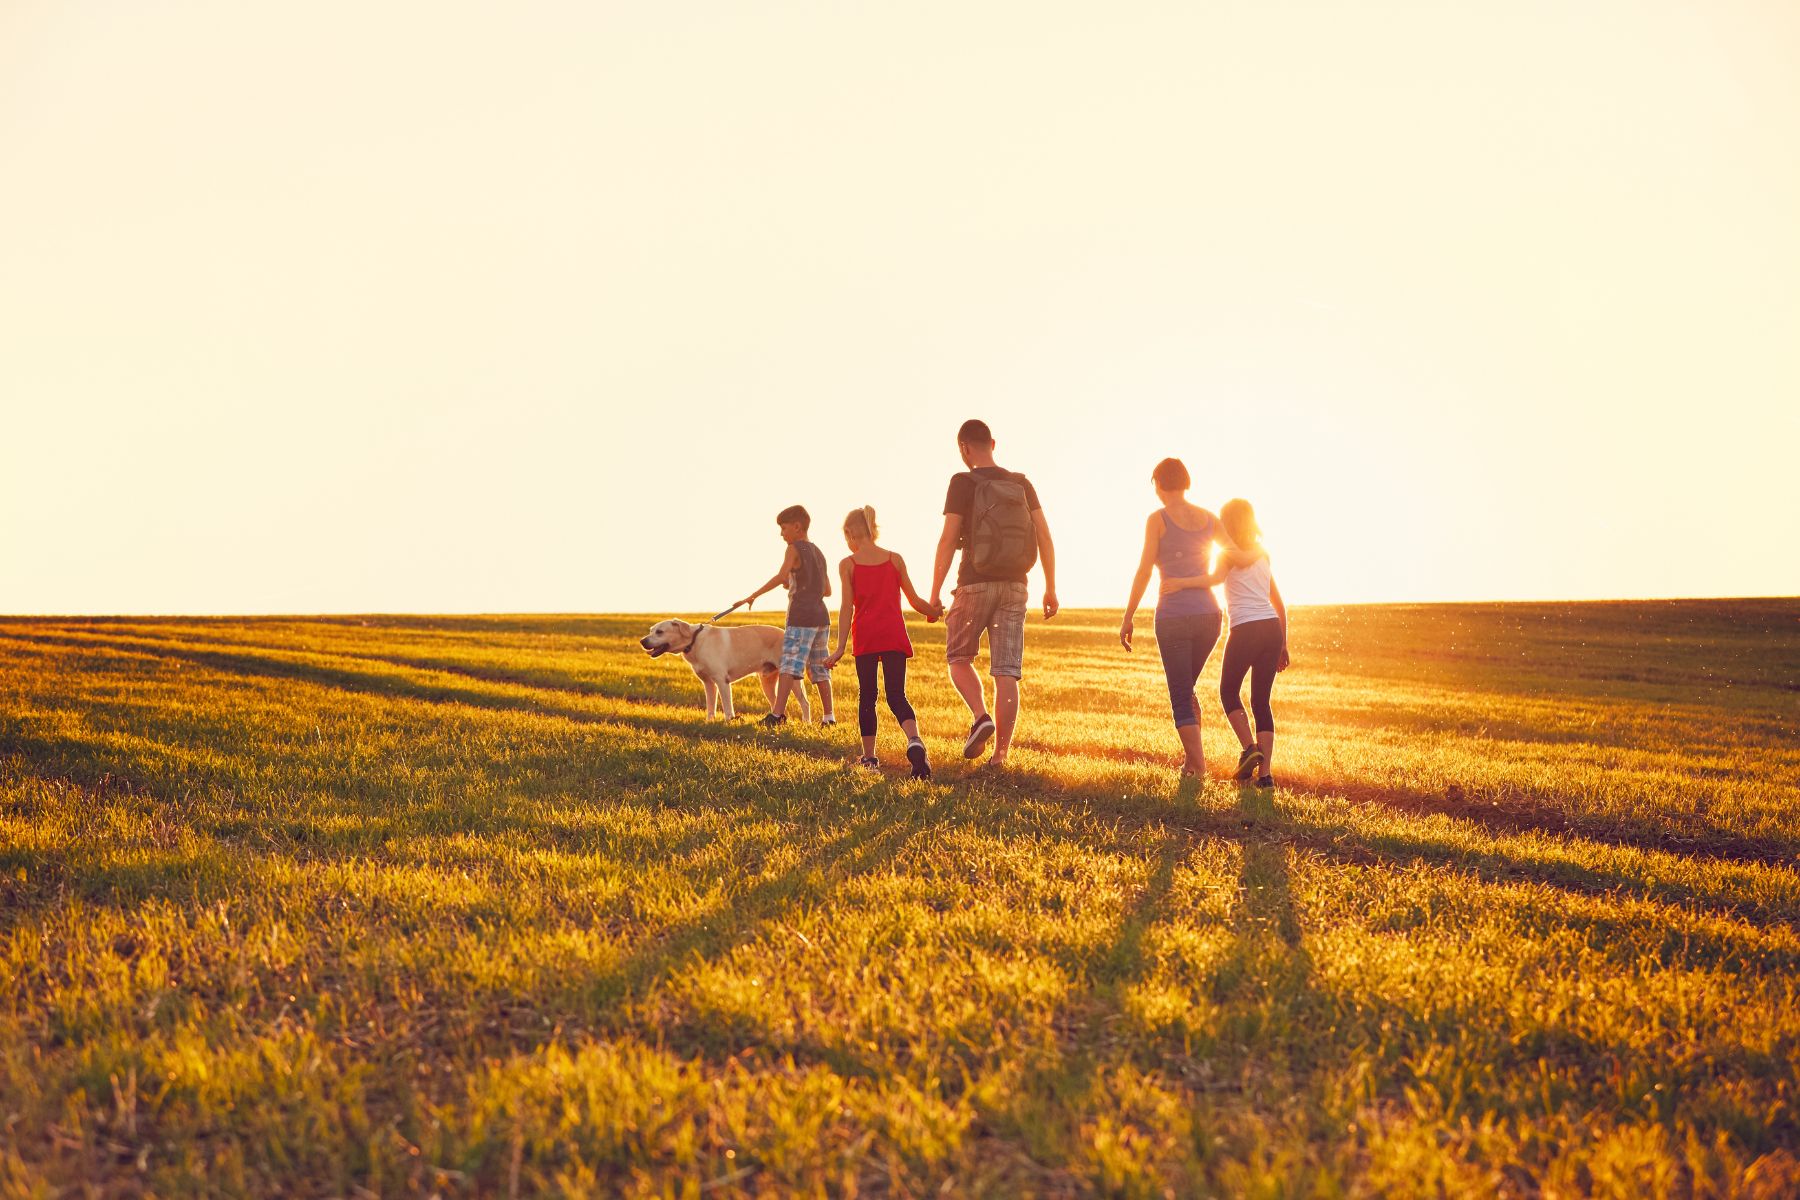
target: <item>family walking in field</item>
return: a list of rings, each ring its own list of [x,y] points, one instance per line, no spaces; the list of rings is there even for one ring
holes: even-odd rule
[[[1006,763],[1020,714],[1029,572],[1042,564],[1045,619],[1057,614],[1055,546],[1037,493],[1027,476],[996,465],[993,435],[984,421],[970,420],[957,433],[957,446],[966,469],[950,478],[928,598],[921,599],[902,556],[880,545],[874,508],[851,510],[841,528],[849,554],[838,564],[839,616],[835,648],[830,648],[832,579],[824,553],[810,539],[810,515],[796,504],[775,517],[786,548],[780,567],[770,579],[731,608],[745,607],[778,586],[789,592],[785,629],[661,621],[640,643],[653,656],[682,653],[705,685],[709,718],[719,706],[732,718],[731,683],[757,674],[771,705],[764,725],[784,725],[791,700],[810,721],[807,679],[818,688],[821,725],[836,725],[831,673],[849,648],[857,671],[861,765],[875,769],[878,694],[908,739],[906,754],[914,777],[930,778],[929,759],[905,685],[912,649],[900,601],[930,621],[945,621],[948,676],[972,716],[962,755],[978,759],[992,742],[991,764]],[[1235,779],[1273,788],[1274,723],[1270,701],[1275,675],[1288,665],[1286,612],[1249,502],[1231,499],[1215,514],[1186,500],[1191,481],[1184,464],[1170,457],[1155,466],[1152,477],[1159,508],[1145,522],[1143,548],[1118,636],[1126,651],[1133,650],[1134,619],[1154,572],[1160,576],[1154,626],[1186,774],[1204,777],[1196,684],[1223,631],[1228,631],[1220,684],[1220,702],[1241,746]],[[994,704],[974,664],[986,637]],[[940,598],[954,561],[958,572],[948,611]],[[1246,713],[1240,693],[1248,676],[1251,712]],[[1212,589],[1223,582],[1226,597],[1223,613]]]

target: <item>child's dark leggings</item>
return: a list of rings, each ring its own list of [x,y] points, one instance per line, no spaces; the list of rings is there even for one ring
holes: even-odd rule
[[[897,721],[903,722],[915,719],[915,713],[906,696],[905,687],[907,656],[903,651],[894,650],[875,654],[856,655],[855,659],[859,688],[859,728],[862,736],[871,737],[876,734],[877,667],[881,669],[887,705]]]
[[[1272,732],[1275,726],[1270,705],[1271,693],[1285,639],[1282,621],[1276,617],[1231,626],[1226,646],[1220,682],[1220,696],[1226,714],[1244,710],[1240,692],[1246,672],[1251,674],[1251,708],[1257,732]]]

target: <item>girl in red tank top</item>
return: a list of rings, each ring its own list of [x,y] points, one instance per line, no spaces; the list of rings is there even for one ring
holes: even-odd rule
[[[901,556],[876,545],[877,526],[873,509],[866,506],[848,513],[844,525],[845,540],[852,553],[839,564],[842,585],[836,649],[826,662],[832,668],[844,655],[847,641],[852,641],[859,684],[859,722],[865,767],[880,767],[876,755],[876,690],[878,669],[888,706],[908,738],[907,756],[915,778],[930,778],[930,768],[913,709],[905,695],[906,662],[913,652],[900,607],[902,593],[914,611],[929,618],[936,614],[916,593]]]

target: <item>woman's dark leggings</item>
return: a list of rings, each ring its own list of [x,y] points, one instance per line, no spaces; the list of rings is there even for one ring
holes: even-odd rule
[[[1246,672],[1251,674],[1251,708],[1257,732],[1272,732],[1275,726],[1270,705],[1271,692],[1285,640],[1283,621],[1277,618],[1269,618],[1231,627],[1226,646],[1220,682],[1220,697],[1226,713],[1244,710],[1240,692]]]
[[[877,667],[881,671],[887,705],[897,721],[903,722],[915,719],[915,713],[905,694],[907,655],[901,651],[889,651],[876,654],[856,655],[855,662],[859,686],[859,726],[862,737],[873,737],[876,733]]]
[[[1155,633],[1164,668],[1175,727],[1198,725],[1198,716],[1194,691],[1198,679],[1221,633],[1222,617],[1217,612],[1184,616],[1165,616],[1159,611],[1155,621]]]

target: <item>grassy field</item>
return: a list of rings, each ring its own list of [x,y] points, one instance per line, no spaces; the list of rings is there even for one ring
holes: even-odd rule
[[[1794,1196],[1800,1172],[1800,601],[1301,609],[1275,708],[1283,726],[1272,799],[1219,780],[1181,786],[1152,642],[1119,649],[1115,615],[1072,612],[1028,629],[1027,718],[1008,771],[966,770],[957,752],[966,722],[941,672],[942,629],[919,626],[914,696],[940,775],[930,784],[853,770],[854,726],[780,731],[702,721],[699,686],[679,660],[643,657],[640,618],[0,619],[0,1194],[829,1194]],[[1214,771],[1236,756],[1214,698],[1204,709]],[[883,756],[897,765],[901,745],[884,711]],[[760,717],[761,693],[740,684],[738,705]]]

